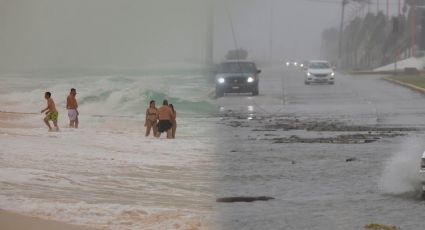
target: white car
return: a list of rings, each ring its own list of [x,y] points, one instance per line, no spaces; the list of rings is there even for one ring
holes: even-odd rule
[[[320,83],[330,84],[334,84],[335,80],[335,73],[333,69],[330,64],[326,61],[320,61],[322,60],[318,61],[310,61],[308,65],[307,70],[305,74],[305,84]]]

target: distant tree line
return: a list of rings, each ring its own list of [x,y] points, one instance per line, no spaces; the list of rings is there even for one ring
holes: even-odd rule
[[[410,43],[411,28],[410,23],[412,15],[411,1],[406,0],[403,9],[403,14],[399,17],[393,17],[389,18],[381,11],[377,13],[368,13],[363,17],[357,17],[349,21],[343,30],[343,37],[341,49],[341,55],[339,58],[339,29],[335,28],[329,28],[323,31],[322,36],[322,55],[327,59],[339,63],[340,68],[355,70],[371,69],[391,63],[395,61],[397,56],[402,59],[411,56]],[[425,50],[425,11],[419,6],[416,13],[417,17],[417,56],[423,55],[423,50]],[[425,0],[417,0],[418,5],[425,5]]]

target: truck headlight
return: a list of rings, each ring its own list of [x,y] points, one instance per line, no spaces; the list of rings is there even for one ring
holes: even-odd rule
[[[248,77],[247,80],[248,83],[253,83],[255,79],[252,77]]]
[[[335,74],[333,71],[331,74],[332,77],[336,75]]]
[[[217,82],[218,80],[218,83],[222,84],[225,83],[225,79],[221,77],[222,78],[218,78]]]

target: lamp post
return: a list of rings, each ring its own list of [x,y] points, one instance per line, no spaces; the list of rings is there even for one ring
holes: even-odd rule
[[[214,61],[214,4],[212,0],[207,0],[207,5],[206,3],[207,11],[207,15],[206,24],[207,22],[206,29],[206,46],[205,61],[207,66],[212,66]]]
[[[401,15],[401,0],[398,0],[398,17],[402,16]]]
[[[345,7],[349,0],[342,0],[342,6],[341,15],[340,24],[339,35],[339,39],[338,56],[339,60],[341,60],[342,54],[342,49],[343,33],[344,21],[345,11]]]
[[[416,26],[417,2],[416,0],[412,0],[412,4],[411,8],[412,12],[411,19],[411,56],[416,56]]]

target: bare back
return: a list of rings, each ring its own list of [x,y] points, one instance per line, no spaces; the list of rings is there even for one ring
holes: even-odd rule
[[[67,98],[67,104],[66,108],[69,109],[77,109],[78,107],[77,101],[75,97],[71,95],[70,94]]]
[[[172,121],[174,116],[172,111],[170,107],[168,106],[162,106],[162,107],[158,109],[158,119],[161,120],[167,120]]]

